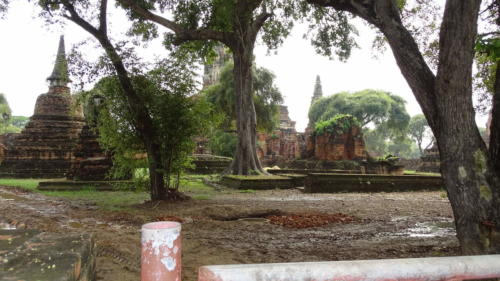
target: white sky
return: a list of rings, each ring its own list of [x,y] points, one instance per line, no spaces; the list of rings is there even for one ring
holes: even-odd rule
[[[324,96],[342,91],[356,91],[370,88],[388,91],[401,96],[407,101],[406,108],[410,115],[421,113],[420,109],[394,60],[390,50],[383,54],[379,54],[376,60],[370,47],[374,32],[362,24],[357,24],[360,34],[358,41],[360,48],[353,51],[351,58],[345,63],[334,61],[316,54],[308,41],[302,38],[303,31],[295,29],[276,54],[266,55],[267,51],[264,46],[257,46],[255,52],[257,65],[271,69],[276,74],[276,84],[284,96],[284,102],[288,107],[291,119],[297,121],[297,131],[303,131],[308,122],[307,113],[314,87],[316,74],[321,76]],[[64,33],[67,52],[74,43],[84,40],[88,35],[79,27],[69,24],[65,28],[45,26],[44,22],[36,17],[36,11],[27,3],[14,0],[5,19],[0,20],[0,93],[4,93],[15,115],[32,116],[37,95],[47,92],[47,79],[52,70],[57,49],[59,35]],[[158,44],[152,44],[145,52],[149,56],[167,54]],[[484,126],[485,121],[481,117],[480,126]]]

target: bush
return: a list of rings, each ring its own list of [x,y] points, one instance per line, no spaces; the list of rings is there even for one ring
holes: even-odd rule
[[[356,118],[349,114],[339,114],[330,119],[326,121],[321,121],[316,123],[314,133],[318,135],[331,134],[343,134],[348,132],[351,128],[356,126],[359,127],[360,125]]]

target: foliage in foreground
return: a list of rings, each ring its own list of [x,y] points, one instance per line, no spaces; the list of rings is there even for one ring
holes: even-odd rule
[[[164,178],[165,188],[170,189],[177,189],[179,185],[179,177],[182,171],[189,166],[189,155],[193,151],[195,144],[192,137],[204,131],[210,121],[210,106],[204,100],[189,95],[194,93],[196,89],[192,77],[192,73],[187,66],[175,61],[165,60],[153,70],[145,74],[132,77],[133,86],[144,103],[153,121],[155,142],[160,144],[161,159],[163,168],[160,172]],[[114,152],[115,176],[122,176],[137,168],[147,166],[146,162],[149,155],[144,154],[145,148],[139,132],[132,121],[133,117],[123,96],[122,89],[116,77],[106,77],[99,82],[92,91],[88,92],[89,99],[96,95],[104,96],[104,101],[99,110],[98,124],[100,135],[100,142],[105,148]]]
[[[209,136],[209,140],[208,145],[214,155],[229,157],[233,157],[234,153],[236,149],[237,142],[237,138],[235,134],[230,132],[227,132],[221,129],[214,129]]]

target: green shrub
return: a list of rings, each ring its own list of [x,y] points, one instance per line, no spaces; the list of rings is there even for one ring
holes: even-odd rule
[[[316,135],[333,134],[343,134],[349,131],[352,127],[357,126],[359,127],[360,125],[356,118],[349,114],[339,114],[326,121],[321,121],[316,123],[314,132]]]

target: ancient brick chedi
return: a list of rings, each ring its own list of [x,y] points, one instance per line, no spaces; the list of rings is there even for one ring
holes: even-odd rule
[[[329,161],[348,160],[366,160],[367,156],[361,128],[357,126],[353,126],[343,133],[336,133],[312,134],[307,136],[306,141],[308,158],[313,158],[317,160]]]
[[[288,113],[288,108],[285,106],[280,106],[280,120],[279,127],[270,134],[264,133],[258,133],[257,140],[258,138],[258,146],[257,153],[261,161],[267,162],[273,160],[287,160],[300,158],[301,153],[300,152],[301,148],[300,143],[300,134],[296,132],[295,125],[296,122],[291,120]]]
[[[68,85],[70,81],[69,77],[64,45],[64,39],[61,35],[56,61],[52,73],[47,79],[49,83],[48,93],[42,94],[37,98],[34,113],[24,130],[19,134],[12,134],[5,138],[4,156],[0,168],[0,177],[51,178],[64,177],[70,168],[73,150],[77,142],[82,128],[85,123],[81,109],[74,104]]]
[[[309,122],[305,132],[306,148],[302,154],[303,158],[320,160],[325,161],[352,160],[367,160],[367,154],[361,128],[358,126],[353,125],[341,133],[326,133],[320,134],[316,133],[314,127],[316,125]],[[311,106],[318,100],[322,98],[323,96],[321,81],[319,76],[317,76],[312,99],[311,100]]]
[[[73,155],[70,168],[66,176],[68,179],[89,181],[102,180],[106,179],[113,165],[113,164],[110,152],[103,151],[98,141],[97,130],[88,125],[85,125],[79,134],[79,138],[73,151]]]

